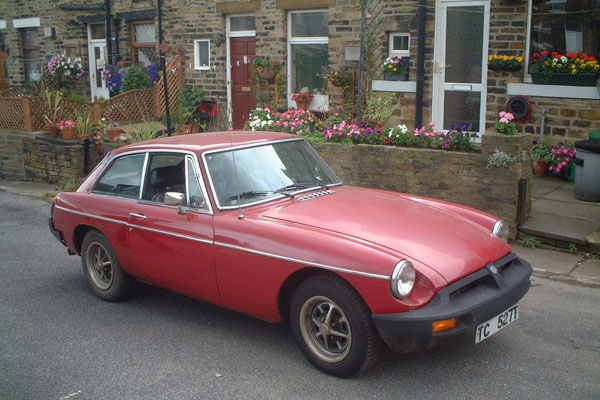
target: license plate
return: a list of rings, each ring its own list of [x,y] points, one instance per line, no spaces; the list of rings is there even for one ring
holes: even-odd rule
[[[516,320],[518,319],[518,303],[507,310],[494,317],[478,326],[475,333],[475,343],[478,343],[485,339],[486,339]]]

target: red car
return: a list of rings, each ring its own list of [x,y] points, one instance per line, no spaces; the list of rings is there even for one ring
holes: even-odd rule
[[[531,266],[510,250],[506,225],[497,218],[466,207],[415,196],[343,185],[305,140],[292,135],[265,132],[226,132],[170,137],[122,147],[108,154],[75,192],[56,195],[49,224],[52,232],[68,249],[69,254],[81,255],[84,274],[96,296],[113,302],[129,296],[135,279],[189,295],[215,304],[273,322],[289,320],[301,350],[317,368],[336,376],[350,376],[372,364],[384,341],[392,349],[399,352],[429,348],[440,339],[466,333],[479,342],[518,318],[518,302],[530,288]]]

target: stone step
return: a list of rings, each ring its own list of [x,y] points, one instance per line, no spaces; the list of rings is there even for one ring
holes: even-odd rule
[[[568,249],[572,244],[576,245],[579,251],[584,251],[596,254],[600,254],[600,220],[561,215],[533,210],[530,216],[523,225],[519,228],[520,236],[526,235],[535,237],[543,243],[547,244],[554,247]]]

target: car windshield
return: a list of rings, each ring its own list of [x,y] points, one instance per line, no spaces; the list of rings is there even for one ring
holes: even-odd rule
[[[296,192],[340,183],[338,179],[329,168],[303,140],[293,140],[234,150],[229,150],[207,154],[205,159],[212,186],[220,207],[225,208],[238,206],[238,196],[241,205],[245,205],[260,202],[284,195],[291,196]]]

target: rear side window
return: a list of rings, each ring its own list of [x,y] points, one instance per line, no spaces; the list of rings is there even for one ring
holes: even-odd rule
[[[135,199],[139,199],[142,174],[145,158],[144,154],[127,156],[115,160],[94,187],[93,192],[95,193]]]

